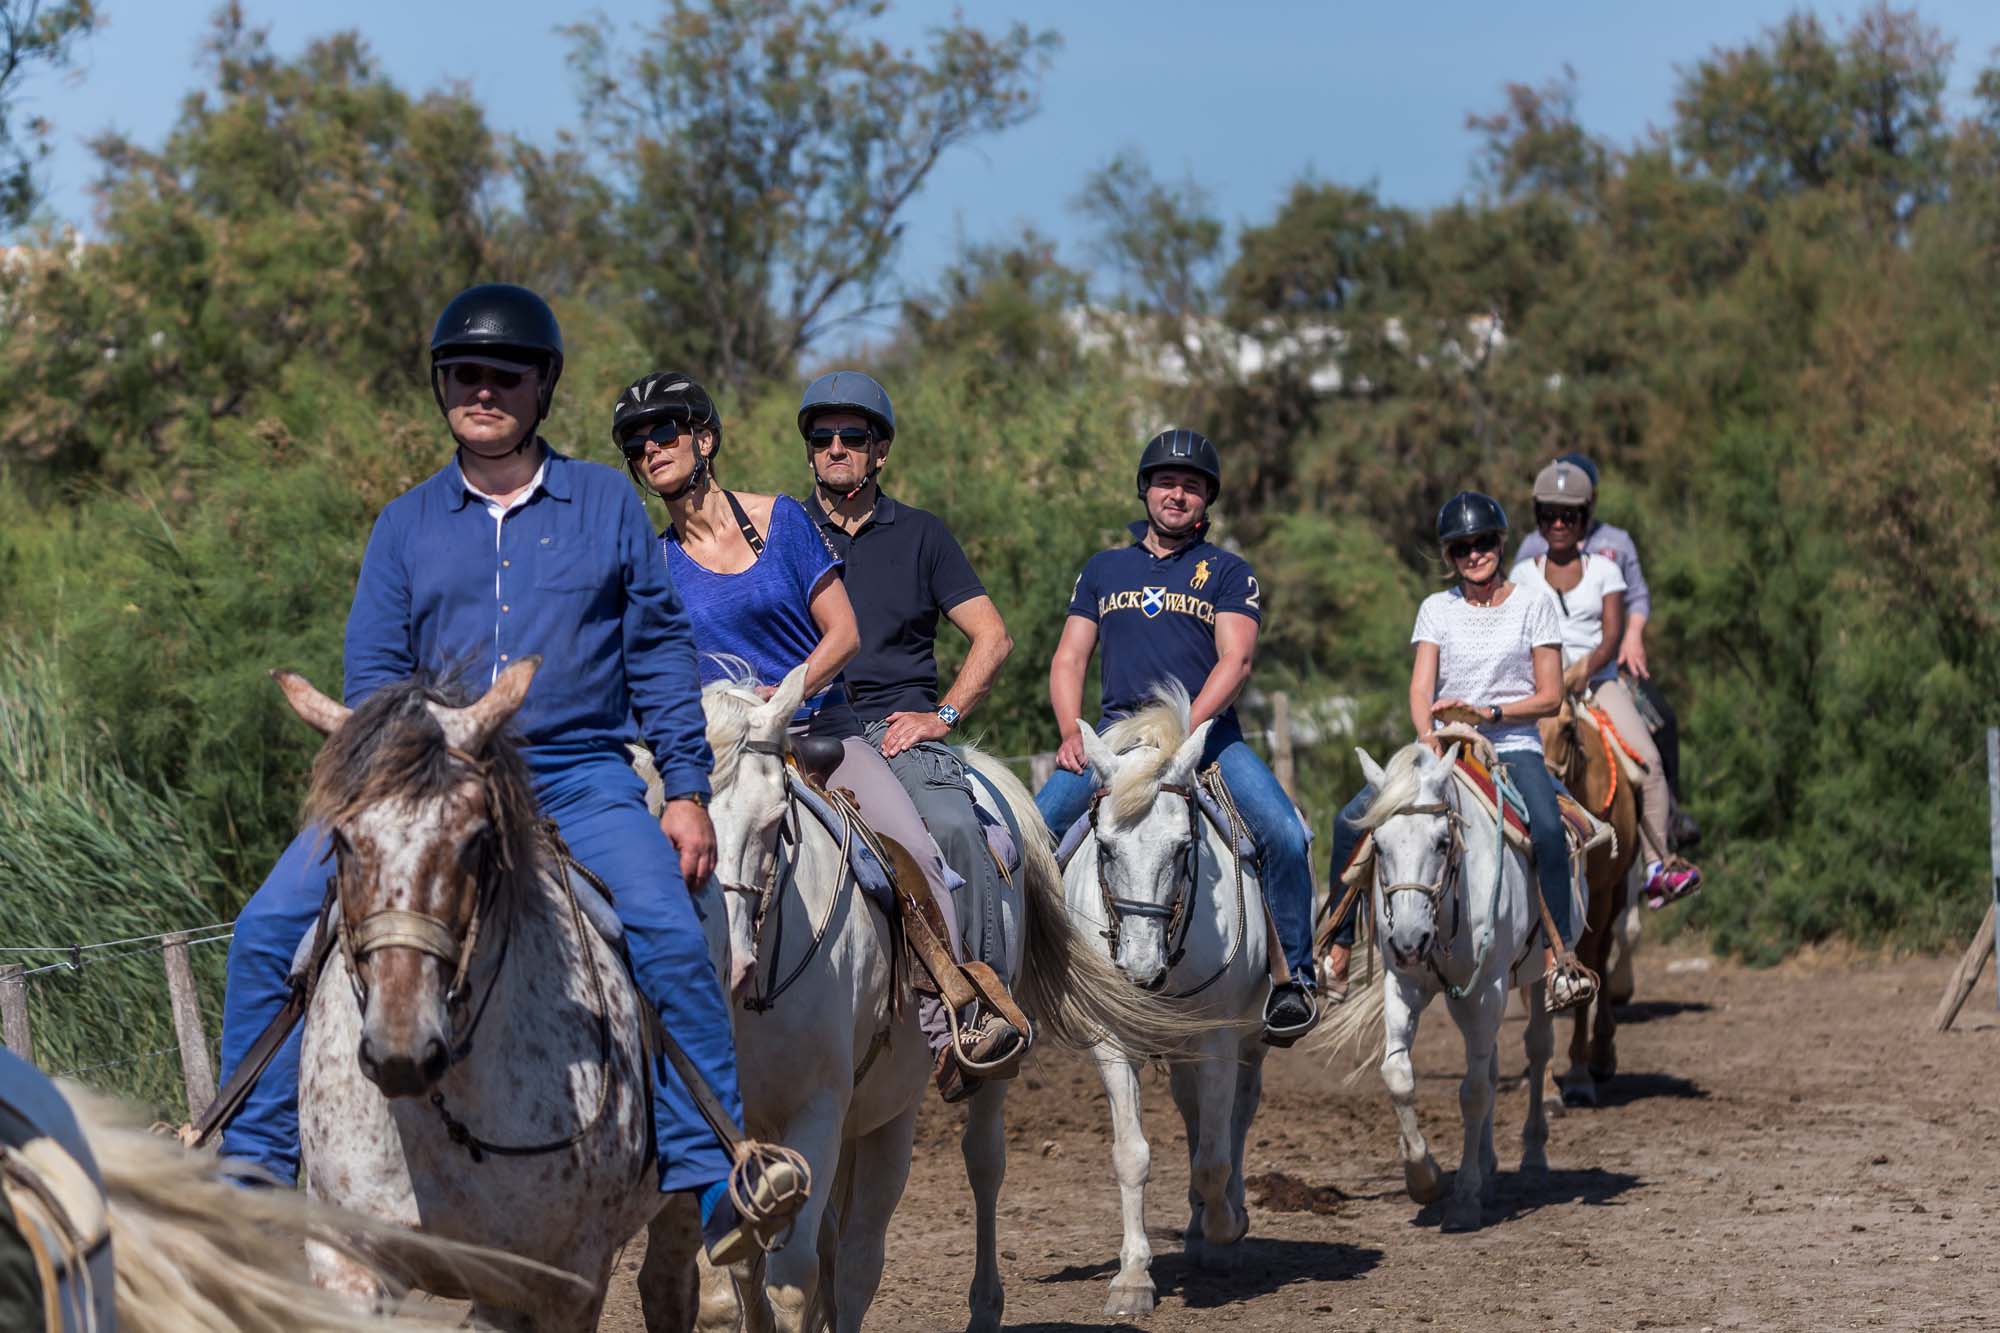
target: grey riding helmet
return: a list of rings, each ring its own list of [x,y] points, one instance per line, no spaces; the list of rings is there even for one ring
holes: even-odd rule
[[[797,416],[797,424],[802,437],[809,437],[814,419],[819,416],[839,412],[851,412],[868,420],[879,442],[888,444],[895,436],[895,421],[892,403],[886,390],[873,378],[859,371],[842,370],[831,372],[816,379],[804,390]]]
[[[1545,467],[1536,477],[1533,489],[1533,500],[1536,505],[1589,509],[1594,495],[1594,486],[1588,474],[1574,463],[1560,459]]]
[[[1570,464],[1581,470],[1587,477],[1593,495],[1600,481],[1598,468],[1590,458],[1580,452],[1572,451],[1559,456],[1557,462]]]
[[[480,284],[461,292],[449,302],[435,324],[430,346],[432,388],[441,411],[445,405],[440,369],[456,362],[470,361],[505,369],[536,368],[542,370],[537,419],[546,418],[564,363],[563,339],[557,319],[545,301],[531,289],[511,284]]]
[[[1467,491],[1453,496],[1439,511],[1436,522],[1437,539],[1440,546],[1488,532],[1504,535],[1508,529],[1508,521],[1503,507],[1493,498],[1482,493]]]
[[[1176,429],[1162,432],[1151,439],[1142,452],[1137,468],[1136,487],[1143,500],[1151,471],[1166,467],[1178,467],[1197,472],[1208,478],[1210,485],[1208,501],[1211,505],[1219,496],[1222,482],[1218,449],[1208,438],[1193,430]]]

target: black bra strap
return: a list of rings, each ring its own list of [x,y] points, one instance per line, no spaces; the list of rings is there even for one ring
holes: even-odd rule
[[[754,554],[760,556],[765,546],[764,539],[758,533],[746,512],[734,494],[725,489],[723,494],[731,509],[740,531]]]

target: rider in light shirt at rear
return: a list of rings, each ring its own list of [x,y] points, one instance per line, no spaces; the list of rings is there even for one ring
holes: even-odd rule
[[[1273,988],[1265,1010],[1266,1041],[1289,1046],[1317,1022],[1311,939],[1312,887],[1306,835],[1288,795],[1243,738],[1233,705],[1250,676],[1262,612],[1258,581],[1246,560],[1206,540],[1208,510],[1221,491],[1220,455],[1211,441],[1188,429],[1160,433],[1144,447],[1138,467],[1138,490],[1148,517],[1130,525],[1133,543],[1091,556],[1077,580],[1067,622],[1050,670],[1050,698],[1063,739],[1056,771],[1035,798],[1045,821],[1058,838],[1087,812],[1093,788],[1078,728],[1085,675],[1092,652],[1102,643],[1100,729],[1146,705],[1153,688],[1177,680],[1191,696],[1190,728],[1213,718],[1201,764],[1217,763],[1259,849],[1262,882],[1293,979]]]
[[[1644,766],[1640,810],[1648,857],[1646,900],[1655,908],[1699,890],[1702,872],[1684,859],[1667,854],[1671,794],[1658,749],[1619,673],[1616,652],[1628,638],[1623,632],[1628,588],[1618,560],[1583,550],[1595,486],[1578,465],[1559,459],[1537,475],[1534,491],[1536,517],[1544,553],[1521,558],[1512,571],[1513,582],[1545,593],[1556,605],[1562,625],[1566,692],[1579,695],[1589,688],[1593,704],[1610,718],[1612,726]]]

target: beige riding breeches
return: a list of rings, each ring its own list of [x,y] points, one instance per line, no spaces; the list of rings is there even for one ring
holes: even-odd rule
[[[1652,736],[1622,681],[1614,679],[1595,686],[1593,701],[1610,719],[1618,734],[1647,768],[1641,784],[1640,816],[1646,836],[1640,849],[1642,863],[1665,858],[1667,846],[1667,831],[1671,808],[1671,796],[1661,760]]]

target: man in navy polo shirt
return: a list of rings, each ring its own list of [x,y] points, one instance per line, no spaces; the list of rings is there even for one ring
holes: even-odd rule
[[[370,536],[346,628],[343,694],[351,708],[382,686],[421,673],[484,690],[508,663],[534,653],[544,660],[536,682],[513,719],[543,814],[555,821],[573,854],[611,888],[638,985],[731,1116],[742,1119],[730,1020],[690,892],[701,890],[715,863],[715,836],[706,811],[711,764],[690,627],[641,504],[620,473],[556,453],[536,435],[564,363],[560,329],[545,302],[526,288],[490,283],[459,294],[439,317],[431,344],[433,390],[457,448],[443,469],[387,505]],[[285,1002],[292,955],[316,917],[334,871],[331,841],[319,827],[305,829],[240,914],[229,955],[221,1052],[226,1079]],[[671,1069],[659,1062],[655,1071],[654,1120],[662,1191],[697,1191],[711,1254],[728,1263],[783,1229],[784,1217],[739,1218],[726,1187],[732,1159]],[[223,1134],[223,1150],[290,1182],[298,1169],[298,1030],[294,1030]],[[624,749],[635,718],[669,793],[662,818],[653,821]]]
[[[806,388],[797,419],[816,486],[806,505],[832,549],[845,563],[845,580],[862,642],[843,673],[854,708],[929,829],[951,870],[962,880],[956,924],[968,953],[1005,978],[1009,952],[999,916],[1002,886],[963,766],[944,740],[985,697],[1013,645],[1003,620],[954,537],[937,516],[883,495],[877,479],[895,436],[893,405],[880,383],[859,371],[841,370],[822,376]],[[1032,1039],[983,1006],[962,1024],[964,1055],[981,1064],[1003,1059]],[[968,652],[954,681],[940,698],[934,648],[941,614],[969,638]],[[934,1073],[945,1101],[959,1101],[979,1085],[942,1052]]]
[[[1216,763],[1258,845],[1262,881],[1293,980],[1273,989],[1265,1010],[1266,1041],[1289,1046],[1317,1023],[1311,944],[1312,885],[1306,836],[1294,807],[1266,765],[1243,740],[1233,704],[1250,677],[1261,617],[1260,587],[1247,561],[1205,540],[1208,509],[1220,492],[1219,452],[1207,438],[1191,430],[1165,431],[1145,445],[1136,483],[1148,517],[1130,525],[1133,544],[1097,553],[1081,571],[1050,672],[1050,698],[1063,739],[1056,772],[1037,795],[1038,809],[1058,837],[1087,812],[1093,788],[1078,726],[1085,677],[1093,651],[1102,643],[1100,729],[1147,704],[1151,690],[1167,680],[1179,681],[1191,698],[1191,728],[1213,718],[1201,765]]]

